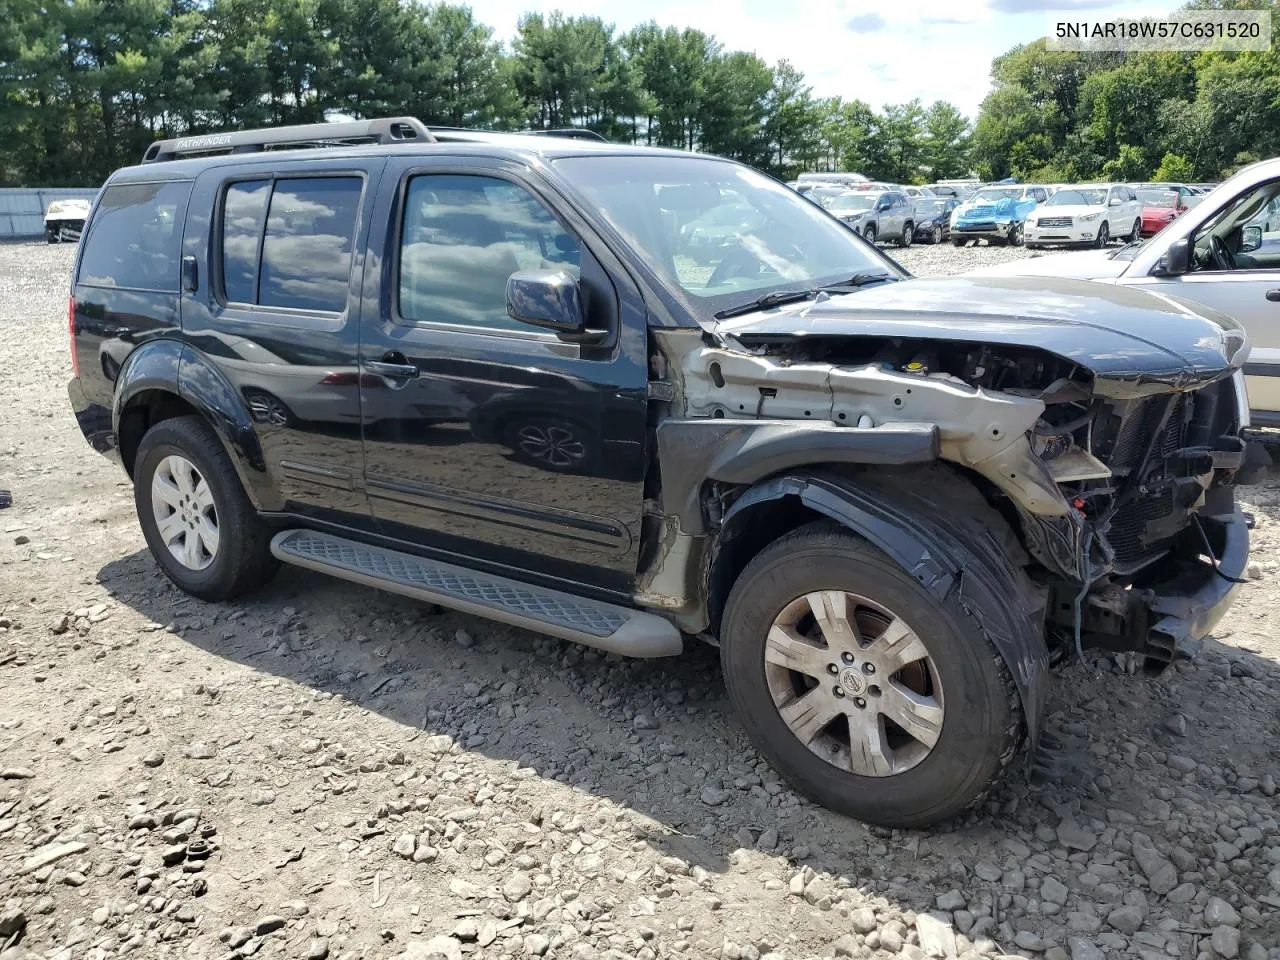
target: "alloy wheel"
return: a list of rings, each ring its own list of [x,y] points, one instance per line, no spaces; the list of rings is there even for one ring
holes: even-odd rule
[[[837,768],[860,776],[881,777],[897,775],[918,765],[931,753],[942,732],[945,711],[940,676],[925,643],[901,617],[870,599],[842,591],[826,590],[797,597],[777,615],[767,637],[764,656],[766,681],[775,706],[792,733],[806,748]]]
[[[157,530],[164,544],[179,563],[191,570],[205,570],[215,559],[219,545],[218,515],[211,488],[196,466],[184,457],[176,454],[165,457],[158,465],[152,477],[151,500]]]

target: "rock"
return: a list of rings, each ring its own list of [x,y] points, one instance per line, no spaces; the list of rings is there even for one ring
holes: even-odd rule
[[[326,960],[329,954],[329,945],[327,939],[323,938],[313,938],[308,942],[305,956],[307,960]]]
[[[1170,768],[1180,773],[1191,773],[1197,768],[1197,762],[1191,758],[1179,755],[1168,755],[1166,763]]]
[[[1065,847],[1086,852],[1094,848],[1098,840],[1094,834],[1071,819],[1064,819],[1057,828],[1056,832],[1059,842]]]
[[[850,934],[844,934],[833,944],[832,951],[835,957],[858,957],[862,952],[861,946],[855,937]]]
[[[23,931],[26,926],[26,917],[23,911],[14,905],[0,912],[0,941],[3,941]]]
[[[455,926],[452,932],[452,936],[462,942],[471,942],[477,940],[479,936],[479,928],[475,917],[464,917]]]
[[[1262,578],[1262,569],[1260,564],[1256,561],[1250,561],[1246,567],[1246,576],[1250,579],[1258,580]]]
[[[1240,931],[1233,926],[1221,925],[1213,928],[1210,938],[1210,944],[1213,950],[1220,956],[1229,960],[1238,956],[1240,944]]]
[[[1066,886],[1053,876],[1046,876],[1041,884],[1040,891],[1041,899],[1047,902],[1061,905],[1066,903],[1069,891]]]
[[[524,947],[525,953],[531,956],[541,956],[547,953],[550,946],[550,940],[545,935],[534,933],[526,936],[524,940]]]
[[[18,875],[23,875],[36,871],[65,857],[88,850],[87,843],[79,841],[64,843],[51,843],[39,848],[24,861],[18,869]]]
[[[1130,936],[1141,928],[1144,918],[1143,912],[1133,906],[1126,905],[1115,908],[1107,915],[1107,923],[1120,932]]]
[[[280,905],[282,913],[289,917],[296,918],[300,918],[307,915],[309,912],[308,904],[303,900],[293,900],[284,902]]]
[[[267,789],[260,789],[253,791],[248,800],[252,805],[259,806],[269,805],[275,801],[276,797],[274,791]]]
[[[436,936],[427,941],[413,941],[407,944],[405,951],[399,956],[398,960],[462,960],[461,946],[458,940],[449,936]]]
[[[407,859],[412,858],[416,848],[416,836],[412,833],[402,833],[395,838],[392,844],[392,852],[399,856]]]
[[[953,889],[936,896],[936,904],[939,909],[948,911],[952,911],[965,908],[967,904],[965,897],[959,890]]]
[[[1177,737],[1185,737],[1187,734],[1187,721],[1184,715],[1180,713],[1174,713],[1166,718],[1162,723],[1163,729]]]
[[[1207,926],[1214,927],[1223,925],[1235,927],[1239,927],[1241,920],[1240,915],[1230,904],[1218,897],[1210,897],[1205,906],[1204,911],[1205,922]]]
[[[650,714],[643,712],[639,712],[634,716],[632,724],[634,729],[639,730],[655,730],[659,728],[659,723],[657,719]]]
[[[937,958],[956,958],[957,948],[954,932],[949,924],[930,914],[919,914],[916,919],[916,929],[918,934],[920,947],[927,956]]]
[[[287,921],[285,917],[277,915],[268,915],[259,919],[255,926],[256,933],[261,936],[279,929],[285,926]]]
[[[880,943],[882,948],[889,953],[897,953],[901,951],[904,941],[903,933],[895,926],[886,925],[880,932]]]
[[[474,640],[466,630],[460,629],[455,632],[454,640],[457,644],[465,649],[473,647]]]
[[[701,791],[700,798],[703,803],[710,806],[716,806],[724,804],[729,799],[729,793],[724,789],[708,786]]]
[[[865,935],[876,929],[878,924],[874,910],[870,907],[858,907],[851,912],[849,918],[853,928],[857,933]]]
[[[1159,853],[1151,844],[1150,840],[1141,834],[1135,834],[1133,842],[1133,855],[1143,873],[1147,877],[1151,890],[1155,893],[1161,895],[1167,894],[1175,888],[1178,882],[1177,871],[1173,864]]]
[[[186,757],[192,759],[210,759],[215,757],[216,751],[209,745],[202,741],[194,741],[185,748],[183,752]]]
[[[163,753],[156,751],[146,754],[142,759],[143,765],[149,768],[156,768],[163,764],[165,757]]]
[[[518,902],[527,897],[532,890],[532,883],[529,877],[520,871],[511,876],[503,886],[502,891],[504,896],[511,902]]]
[[[993,883],[997,882],[1001,879],[1003,872],[1000,867],[987,861],[980,861],[973,867],[975,876],[984,881]]]
[[[186,845],[179,843],[164,848],[161,852],[161,858],[164,865],[169,866],[176,865],[186,858],[187,853],[187,849]]]
[[[0,779],[30,779],[35,777],[35,773],[32,769],[24,767],[7,767],[0,770]]]
[[[1083,937],[1073,936],[1068,938],[1067,943],[1070,954],[1071,960],[1107,960],[1105,953],[1091,941]]]
[[[1019,930],[1014,937],[1014,942],[1019,948],[1038,952],[1042,951],[1046,948],[1041,937],[1033,932],[1028,930]]]

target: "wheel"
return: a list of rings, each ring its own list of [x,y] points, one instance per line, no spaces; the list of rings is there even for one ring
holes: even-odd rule
[[[952,241],[953,246],[959,248],[965,246],[967,241],[962,238],[953,238]]]
[[[902,232],[898,241],[898,245],[903,248],[907,248],[911,246],[914,234],[914,225],[908,220],[904,225]]]
[[[1125,238],[1127,242],[1131,243],[1140,239],[1141,229],[1141,218],[1137,218],[1134,222],[1133,226],[1129,235]]]
[[[595,461],[595,444],[584,427],[571,421],[544,417],[533,420],[516,421],[505,427],[505,442],[521,460],[544,469],[564,473],[577,472],[587,468]]]
[[[1024,238],[1023,226],[1020,222],[1011,225],[1006,237],[1007,244],[1011,246],[1022,246]]]
[[[228,455],[212,429],[199,417],[189,416],[160,421],[143,436],[136,455],[134,473],[135,505],[147,544],[165,574],[185,592],[205,600],[218,601],[232,598],[267,582],[279,566],[269,549],[271,530],[251,506]]]
[[[941,244],[943,239],[943,233],[941,225],[935,225],[932,230],[930,237],[930,242],[935,245]]]
[[[1099,248],[1104,248],[1110,243],[1109,230],[1108,225],[1105,221],[1100,225],[1096,239],[1096,246]]]
[[[721,626],[721,657],[728,693],[756,747],[795,787],[823,805],[865,821],[893,827],[918,827],[947,817],[976,802],[1015,753],[1021,730],[1020,706],[1008,669],[976,621],[953,597],[938,601],[886,555],[829,520],[806,525],[770,545],[749,562],[730,592]]]
[[[867,242],[872,244],[876,243],[877,231],[876,225],[874,223],[865,225],[863,235]]]
[[[50,244],[58,243],[62,240],[59,229],[46,227],[45,235],[46,237],[46,242]]]

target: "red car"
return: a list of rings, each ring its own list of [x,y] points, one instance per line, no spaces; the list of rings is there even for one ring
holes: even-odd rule
[[[1139,188],[1135,190],[1138,199],[1142,206],[1140,235],[1145,238],[1156,234],[1192,205],[1187,201],[1191,193],[1184,187],[1161,187],[1159,188]]]

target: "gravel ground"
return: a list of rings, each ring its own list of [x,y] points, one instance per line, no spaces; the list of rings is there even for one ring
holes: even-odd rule
[[[696,649],[677,662],[629,662],[291,569],[246,602],[213,606],[183,597],[158,573],[141,540],[124,475],[85,445],[67,406],[66,283],[71,247],[0,245],[0,486],[13,490],[14,506],[0,512],[0,954],[21,958],[220,957],[655,960],[683,956],[730,960],[1007,955],[1079,960],[1113,957],[1280,959],[1280,802],[1275,794],[1280,721],[1280,608],[1276,608],[1280,476],[1246,492],[1258,522],[1251,582],[1200,657],[1151,680],[1128,658],[1093,653],[1057,671],[1048,724],[1063,745],[1046,777],[1031,777],[1026,763],[978,810],[936,832],[871,829],[803,802],[753,752],[731,716],[712,650]],[[918,274],[952,272],[1023,251],[948,247],[905,250],[899,259]]]

